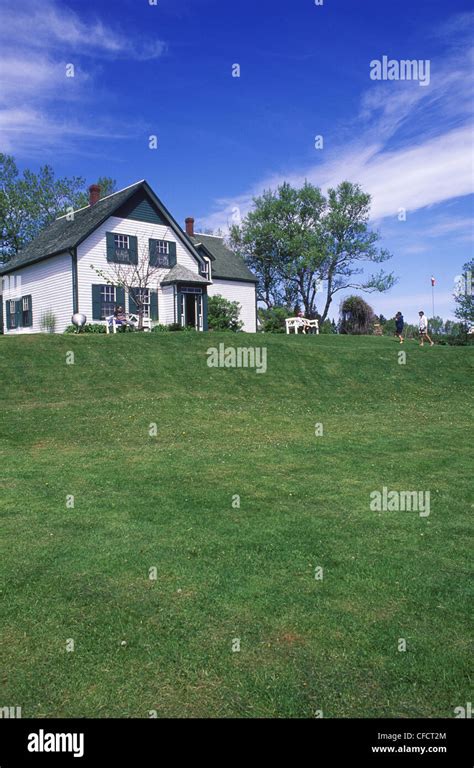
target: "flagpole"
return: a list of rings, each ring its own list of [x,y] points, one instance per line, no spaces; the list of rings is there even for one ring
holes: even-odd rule
[[[434,277],[431,278],[432,296],[432,318],[434,319],[435,316],[434,311],[435,307],[434,306],[434,291],[435,281]]]

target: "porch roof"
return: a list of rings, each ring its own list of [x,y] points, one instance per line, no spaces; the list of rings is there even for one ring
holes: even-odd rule
[[[191,283],[192,284],[208,285],[210,282],[197,273],[193,272],[182,265],[177,264],[173,267],[172,267],[166,276],[161,282],[162,285],[167,285],[179,282]]]

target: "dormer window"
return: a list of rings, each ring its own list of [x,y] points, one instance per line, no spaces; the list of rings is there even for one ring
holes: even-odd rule
[[[199,271],[201,276],[205,278],[207,280],[209,280],[210,269],[209,268],[210,266],[208,261],[204,261],[201,265]]]

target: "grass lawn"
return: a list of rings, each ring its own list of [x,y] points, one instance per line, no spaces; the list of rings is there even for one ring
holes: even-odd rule
[[[22,717],[146,717],[155,709],[159,717],[312,717],[321,709],[325,717],[452,717],[454,708],[471,701],[469,580],[472,522],[472,348],[399,346],[390,338],[323,337],[169,333],[165,334],[0,337],[2,409],[1,458],[1,568],[2,684],[0,706],[22,706]],[[208,368],[205,349],[219,343],[267,346],[268,371]],[[371,511],[369,494],[383,488],[431,492],[431,513]],[[397,364],[400,348],[407,352],[406,366]],[[74,351],[75,365],[66,365],[66,352]],[[322,423],[324,435],[315,436],[315,423]],[[157,423],[157,437],[148,434],[151,423]],[[400,638],[406,639],[406,652],[398,651]],[[68,495],[74,495],[74,509],[65,504]],[[314,578],[319,565],[324,578]]]

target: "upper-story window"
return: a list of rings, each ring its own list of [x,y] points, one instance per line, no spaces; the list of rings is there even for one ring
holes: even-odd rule
[[[157,240],[155,248],[155,258],[157,266],[169,267],[169,241],[161,240]]]
[[[199,271],[201,276],[203,277],[207,280],[209,280],[210,271],[209,268],[209,263],[208,261],[204,261],[204,262],[200,267]]]
[[[107,261],[115,263],[134,264],[138,264],[138,250],[137,237],[125,234],[106,232],[107,244]]]
[[[176,263],[176,243],[172,241],[160,239],[150,239],[149,244],[149,248],[150,264],[154,266],[166,268],[173,267]]]
[[[128,250],[130,246],[130,242],[129,237],[128,235],[119,234],[115,234],[114,237],[115,247],[118,249],[124,249]]]

